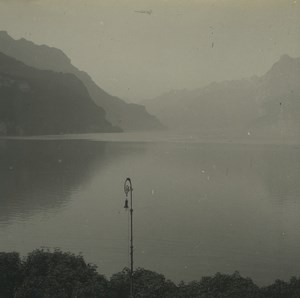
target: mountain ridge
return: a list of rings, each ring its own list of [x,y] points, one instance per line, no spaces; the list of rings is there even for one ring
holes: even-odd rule
[[[16,40],[11,37],[6,31],[0,31],[0,51],[30,66],[40,69],[52,70],[57,72],[72,73],[82,81],[88,90],[90,96],[97,105],[103,108],[106,112],[106,117],[109,122],[116,126],[120,126],[124,130],[158,130],[163,129],[163,125],[152,115],[151,115],[146,111],[145,107],[137,104],[129,104],[117,97],[111,95],[97,85],[87,73],[78,69],[72,64],[70,59],[64,52],[59,49],[45,45],[37,45],[33,42],[23,38]]]
[[[300,58],[293,58],[283,54],[263,76],[254,76],[247,78],[236,80],[217,82],[213,82],[203,87],[192,90],[186,90],[172,91],[156,98],[144,101],[143,103],[149,111],[158,117],[162,123],[171,129],[187,131],[197,130],[205,133],[209,132],[223,134],[231,134],[248,135],[249,131],[259,135],[260,131],[266,133],[271,132],[274,134],[290,129],[296,133],[300,132],[300,124],[296,115],[298,112],[300,120],[300,107],[297,106],[300,101]],[[283,130],[278,128],[287,125]]]
[[[121,131],[117,127],[113,127],[105,118],[105,111],[94,103],[90,98],[86,88],[76,76],[72,74],[57,73],[53,71],[45,70],[38,70],[0,52],[0,133],[3,135],[33,135],[56,134],[74,133],[97,132],[108,132]]]

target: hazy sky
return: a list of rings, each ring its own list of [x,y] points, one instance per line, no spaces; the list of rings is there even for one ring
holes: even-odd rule
[[[75,66],[88,72],[99,85],[111,94],[137,101],[158,95],[171,89],[196,88],[213,81],[226,80],[264,74],[283,53],[293,56],[300,56],[300,0],[0,0],[0,29],[5,30],[16,39],[23,37],[39,44],[45,44],[62,49],[71,59]],[[135,12],[139,10],[152,10],[152,15]]]

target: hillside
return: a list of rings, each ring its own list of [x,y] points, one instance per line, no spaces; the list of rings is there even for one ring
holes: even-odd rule
[[[91,100],[85,87],[78,78],[71,74],[56,73],[52,71],[38,70],[28,66],[0,52],[0,134],[5,135],[33,135],[56,134],[74,133],[97,132],[107,132],[120,131],[120,129],[112,126],[105,118],[105,113],[103,109],[99,107]]]
[[[285,54],[272,67],[267,73],[260,77],[255,76],[251,78],[233,81],[216,82],[212,83],[205,87],[193,90],[174,90],[154,99],[147,100],[143,102],[149,112],[157,116],[164,125],[171,129],[186,131],[195,131],[209,134],[224,135],[245,135],[251,133],[258,135],[273,134],[273,135],[288,134],[300,134],[300,58],[291,58]]]
[[[6,31],[0,31],[0,51],[30,66],[44,70],[52,70],[57,72],[72,73],[82,81],[86,87],[90,96],[94,102],[105,110],[107,120],[116,126],[120,126],[124,130],[153,130],[162,129],[163,127],[158,120],[147,112],[144,106],[136,104],[128,104],[119,98],[114,96],[112,96],[99,87],[86,72],[81,71],[72,65],[71,61],[61,50],[44,45],[37,45],[30,41],[24,40],[26,39],[15,40],[8,35]],[[101,65],[98,66],[101,70]]]

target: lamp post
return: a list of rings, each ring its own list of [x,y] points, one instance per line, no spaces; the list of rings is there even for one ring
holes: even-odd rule
[[[128,209],[128,193],[130,193],[130,297],[133,298],[133,217],[132,198],[132,192],[133,190],[131,180],[130,178],[126,178],[125,182],[124,183],[124,191],[126,195],[124,208],[127,209]]]

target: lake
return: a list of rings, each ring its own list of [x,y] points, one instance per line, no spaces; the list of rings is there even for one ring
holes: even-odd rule
[[[148,137],[132,134],[104,134],[94,135],[39,138],[0,139],[0,251],[17,251],[24,255],[36,248],[44,247],[52,249],[56,248],[77,253],[81,252],[87,261],[96,264],[99,272],[109,277],[129,264],[128,234],[129,212],[124,209],[125,196],[123,186],[126,177],[131,177],[133,185],[134,231],[134,267],[142,267],[162,273],[174,281],[199,279],[205,275],[212,275],[217,272],[232,273],[237,270],[244,276],[248,276],[261,285],[269,284],[278,278],[288,280],[291,276],[300,274],[300,146],[295,142],[256,142],[221,140],[206,140],[192,137],[168,136]]]

